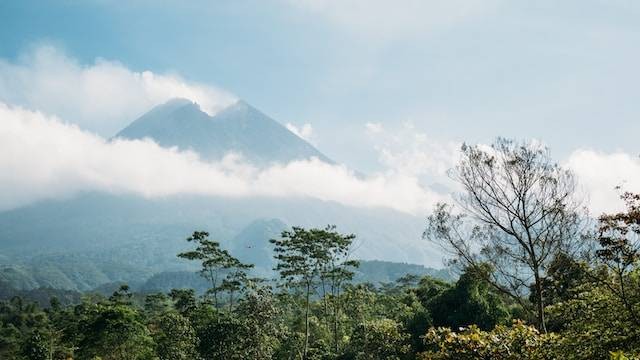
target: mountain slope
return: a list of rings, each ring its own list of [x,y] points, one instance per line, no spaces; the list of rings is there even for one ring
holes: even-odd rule
[[[230,151],[241,153],[245,158],[258,165],[267,165],[271,163],[282,163],[315,157],[326,162],[331,162],[328,158],[307,142],[294,134],[285,127],[245,102],[241,100],[213,116],[202,111],[198,105],[188,100],[175,99],[156,107],[133,122],[114,137],[119,138],[134,139],[151,138],[164,147],[176,146],[183,150],[191,149],[207,160],[218,160]]]
[[[329,224],[336,224],[340,232],[355,233],[358,258],[379,259],[436,266],[440,265],[439,252],[435,246],[421,239],[424,223],[423,219],[389,209],[377,208],[357,208],[309,198],[236,198],[193,196],[179,196],[151,199],[130,195],[119,195],[91,193],[64,200],[49,200],[26,207],[0,213],[0,253],[11,259],[21,256],[29,256],[82,251],[95,251],[103,253],[111,249],[121,249],[133,246],[149,256],[134,260],[137,265],[144,266],[161,263],[160,259],[172,258],[187,245],[184,239],[195,230],[207,230],[227,247],[237,241],[244,241],[246,246],[248,236],[235,237],[245,228],[259,219],[279,219],[283,224],[307,227],[323,227]],[[273,230],[256,230],[253,234],[273,234],[279,231],[274,225]],[[128,248],[122,255],[133,250]]]

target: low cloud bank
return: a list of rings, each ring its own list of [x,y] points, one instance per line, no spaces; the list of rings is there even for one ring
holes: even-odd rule
[[[310,197],[360,207],[387,207],[413,214],[422,214],[430,211],[436,202],[449,200],[445,193],[458,189],[447,176],[447,170],[457,163],[459,143],[434,139],[419,131],[409,122],[401,124],[400,128],[388,129],[379,123],[365,123],[365,130],[378,154],[380,163],[385,170],[367,177],[359,176],[345,166],[327,164],[315,159],[276,165],[266,169],[258,169],[237,154],[231,154],[216,162],[204,162],[195,153],[163,148],[149,140],[105,140],[154,105],[177,97],[186,98],[198,103],[204,111],[213,114],[236,101],[236,97],[221,89],[187,81],[176,75],[133,71],[117,62],[98,59],[93,64],[84,65],[52,46],[39,46],[11,61],[0,58],[0,210],[11,209],[43,199],[72,195],[82,191],[104,191],[116,193],[130,193],[151,197],[191,194],[239,197],[243,196]],[[622,186],[623,190],[640,192],[640,157],[623,152],[605,153],[588,149],[578,149],[570,154],[563,164],[574,171],[588,198],[588,204],[595,215],[620,209],[617,186]],[[287,124],[287,129],[314,143],[314,133],[310,123],[299,126]]]
[[[453,142],[438,150],[435,142],[426,146],[422,138],[404,152],[394,147],[394,141],[384,142],[378,149],[387,167],[386,171],[364,177],[341,165],[327,164],[315,158],[259,168],[244,160],[240,154],[229,154],[215,163],[204,161],[194,152],[163,148],[151,140],[128,140],[118,139],[111,141],[63,121],[60,118],[0,102],[0,209],[4,210],[19,207],[39,200],[69,196],[85,191],[103,191],[113,193],[129,193],[147,197],[158,197],[186,194],[238,197],[262,196],[279,197],[307,197],[359,207],[385,207],[416,215],[428,213],[436,202],[450,200],[447,195],[432,189],[421,181],[425,171],[444,183],[445,165],[452,165],[456,158]],[[640,192],[640,158],[623,152],[605,153],[592,150],[579,149],[571,153],[564,164],[575,173],[587,197],[587,202],[594,215],[621,209],[616,186],[622,186],[623,190]]]
[[[10,209],[43,199],[69,196],[82,191],[104,191],[114,193],[130,193],[148,197],[159,197],[180,194],[195,194],[236,197],[250,196],[309,197],[359,207],[387,207],[413,214],[418,214],[430,210],[435,202],[443,200],[442,196],[420,185],[416,177],[397,173],[381,173],[362,178],[344,166],[327,164],[317,159],[313,159],[272,166],[266,169],[259,169],[244,161],[240,155],[230,154],[216,162],[205,162],[192,152],[163,148],[150,140],[118,140],[111,141],[45,114],[0,103],[0,209]]]

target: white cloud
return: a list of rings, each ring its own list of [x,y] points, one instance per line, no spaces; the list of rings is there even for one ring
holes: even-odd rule
[[[40,46],[25,54],[15,63],[0,59],[0,101],[58,116],[66,121],[77,124],[83,128],[110,137],[130,122],[155,105],[177,97],[187,98],[199,104],[204,111],[212,114],[236,101],[234,96],[222,90],[209,86],[186,81],[177,75],[165,74],[156,74],[149,71],[135,72],[116,62],[98,59],[92,65],[82,65],[56,48],[48,46]]]
[[[303,124],[304,125],[300,127],[296,127],[294,124],[288,123],[287,122],[286,127],[287,129],[299,137],[309,142],[314,143],[313,134],[313,128],[311,124],[307,123]]]
[[[496,8],[500,0],[398,0],[394,1],[388,0],[287,0],[290,4],[302,10],[325,18],[337,25],[361,36],[379,40],[437,29],[454,25],[467,20],[481,15]]]
[[[396,128],[390,129],[384,128],[378,123],[365,123],[366,133],[372,141],[378,153],[379,162],[387,169],[387,174],[401,174],[408,177],[420,179],[420,184],[427,184],[431,190],[436,190],[441,194],[462,191],[456,183],[450,179],[447,173],[459,161],[461,144],[457,141],[434,139],[418,129],[409,121]],[[604,212],[620,211],[624,205],[619,197],[620,191],[615,188],[620,185],[623,191],[640,192],[640,156],[618,151],[609,153],[588,149],[574,150],[561,164],[575,173],[580,189],[577,196],[585,196],[585,204],[595,217]],[[530,139],[529,145],[543,147],[545,143],[537,139]],[[487,151],[491,151],[490,146],[479,144]]]
[[[423,213],[430,210],[436,201],[442,200],[439,195],[419,185],[417,177],[398,173],[383,173],[364,178],[357,175],[344,166],[327,164],[315,159],[297,161],[260,170],[232,154],[217,162],[203,162],[195,153],[163,148],[149,140],[108,140],[83,130],[75,125],[62,123],[58,118],[0,103],[0,209],[8,209],[43,199],[67,196],[83,191],[105,191],[115,193],[131,193],[149,197],[168,196],[183,193],[238,197],[247,196],[308,197],[360,207],[387,207],[414,214]]]
[[[566,166],[574,171],[581,185],[587,194],[591,210],[595,216],[605,212],[619,211],[623,205],[618,196],[619,192],[615,188],[620,185],[624,191],[640,192],[640,158],[623,152],[606,153],[587,149],[580,149],[571,153],[566,162]]]
[[[390,171],[400,174],[404,174],[421,179],[425,182],[431,184],[435,183],[450,188],[455,186],[446,173],[456,164],[459,158],[460,143],[453,141],[444,141],[430,137],[425,133],[419,130],[410,122],[404,122],[401,127],[391,130],[384,129],[380,124],[372,123],[366,123],[366,129],[372,140],[377,151],[380,163]]]

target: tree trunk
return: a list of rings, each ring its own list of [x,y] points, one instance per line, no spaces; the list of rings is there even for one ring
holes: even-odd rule
[[[338,318],[340,309],[339,294],[339,288],[338,290],[334,295],[333,302],[334,300],[334,322],[333,326],[334,338],[334,343],[335,353],[338,354],[339,352],[338,326]]]
[[[325,322],[328,317],[328,312],[327,295],[325,282],[324,277],[321,278],[321,282],[323,297],[323,304],[325,320]]]
[[[217,290],[218,292],[217,285],[217,271],[215,272],[215,276],[212,269],[209,269],[210,277],[212,285],[212,290],[214,297],[214,302],[215,308],[218,308],[218,303]]]
[[[311,283],[307,282],[306,288],[306,292],[305,315],[305,336],[303,354],[303,359],[307,359],[309,343],[309,323],[310,301],[310,284]]]
[[[546,334],[547,332],[545,319],[543,297],[541,280],[538,266],[534,270],[536,298],[537,308],[537,318],[539,330]]]

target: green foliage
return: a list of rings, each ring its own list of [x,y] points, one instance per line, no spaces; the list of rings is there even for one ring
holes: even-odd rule
[[[33,360],[47,360],[49,355],[48,347],[46,342],[39,330],[36,330],[29,336],[25,342],[22,347],[22,354],[26,359]]]
[[[473,325],[460,332],[455,332],[447,328],[435,328],[428,331],[424,339],[426,345],[430,350],[420,354],[418,359],[431,360],[479,360],[483,359],[490,360],[541,360],[562,358],[559,353],[553,352],[553,344],[556,339],[556,335],[542,335],[534,327],[528,326],[520,322],[516,322],[510,327],[499,325],[489,332],[482,331],[477,326]]]
[[[208,293],[212,294],[215,306],[219,307],[219,300],[218,295],[220,291],[227,291],[230,295],[230,303],[232,306],[233,298],[233,294],[241,289],[246,278],[246,270],[254,265],[244,264],[236,258],[231,255],[228,251],[221,248],[219,243],[208,238],[209,233],[202,231],[196,231],[186,241],[196,243],[196,249],[178,254],[178,257],[190,260],[201,261],[201,275],[210,282],[210,287]],[[226,271],[226,277],[222,278],[222,271]]]
[[[193,312],[196,308],[196,300],[195,293],[193,289],[174,289],[168,294],[174,303],[174,306],[177,311],[184,315],[187,315]]]
[[[189,319],[175,312],[166,312],[158,317],[150,326],[152,330],[152,336],[156,345],[156,353],[159,359],[164,360],[187,360],[196,358],[197,354],[196,348],[198,340],[194,330]]]
[[[559,252],[554,257],[547,269],[547,274],[542,280],[542,289],[544,301],[544,305],[547,306],[574,298],[580,291],[580,286],[585,283],[590,282],[587,265],[583,262],[579,262],[565,252]],[[530,296],[529,300],[534,303],[537,301],[535,296]]]
[[[629,318],[624,309],[624,305],[605,288],[595,287],[581,293],[575,298],[568,301],[555,304],[547,308],[551,322],[563,326],[557,326],[563,336],[562,347],[569,353],[574,354],[578,359],[606,358],[609,352],[623,349],[630,352],[640,353],[640,330]]]
[[[79,330],[78,357],[82,359],[97,357],[104,359],[133,360],[152,359],[154,355],[154,343],[140,313],[129,305],[104,303],[90,304],[83,308],[81,313],[78,326]]]
[[[280,330],[276,320],[278,310],[270,293],[263,289],[251,293],[244,298],[232,312],[222,311],[203,305],[193,314],[192,321],[195,325],[197,337],[199,338],[198,352],[203,359],[270,359],[276,350],[279,343]]]
[[[153,293],[155,294],[150,294],[145,297],[144,310],[147,317],[152,319],[161,315],[168,311],[170,308],[171,304],[168,296],[162,293]]]
[[[381,360],[385,359],[394,360],[400,359],[409,353],[410,349],[409,342],[409,335],[404,332],[401,324],[396,321],[389,319],[380,319],[378,320],[366,321],[360,324],[354,329],[349,348],[347,357],[359,360]]]
[[[427,287],[417,289],[422,296],[424,306],[428,309],[431,314],[434,326],[441,327],[449,327],[455,329],[471,325],[475,325],[484,330],[492,329],[496,325],[506,323],[510,318],[510,313],[502,298],[494,292],[489,283],[484,280],[487,276],[478,272],[489,272],[490,268],[469,268],[462,274],[454,286],[438,289],[433,282],[420,285]]]
[[[285,288],[301,293],[304,322],[304,333],[301,353],[303,358],[310,358],[311,312],[311,298],[314,292],[319,288],[322,302],[322,312],[321,316],[324,321],[324,326],[330,326],[333,336],[332,340],[334,353],[338,353],[340,344],[340,332],[342,308],[343,308],[341,292],[345,282],[351,280],[354,274],[352,269],[357,267],[360,263],[349,259],[351,245],[356,235],[344,235],[337,232],[334,226],[328,226],[323,229],[306,229],[299,227],[283,231],[280,238],[269,240],[273,244],[277,264],[275,269],[279,274]]]
[[[245,298],[241,300],[234,312],[235,316],[240,320],[240,325],[236,340],[238,352],[230,358],[238,359],[270,359],[275,352],[279,344],[282,330],[276,320],[280,312],[269,289],[267,288],[260,288],[250,292]]]

